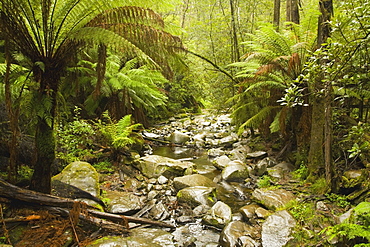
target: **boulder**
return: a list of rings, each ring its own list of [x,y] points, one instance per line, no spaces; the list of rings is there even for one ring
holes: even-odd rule
[[[176,190],[180,190],[187,187],[201,186],[208,187],[215,187],[215,183],[210,179],[207,177],[203,175],[197,174],[191,174],[193,175],[188,175],[174,178],[174,182],[173,184]]]
[[[88,247],[92,247],[113,246],[130,246],[153,247],[160,247],[164,246],[171,247],[175,247],[172,234],[160,229],[150,228],[138,228],[130,230],[130,235],[126,237],[118,236],[109,236],[96,240],[86,246]]]
[[[53,177],[52,180],[58,180],[64,183],[72,185],[87,192],[96,197],[100,194],[99,179],[99,175],[93,166],[86,162],[77,161],[68,165],[58,174]]]
[[[285,179],[289,177],[291,172],[294,171],[294,167],[291,163],[287,162],[282,162],[272,167],[267,169],[269,175],[274,178],[279,179]]]
[[[217,201],[212,207],[208,213],[203,217],[203,221],[205,224],[214,226],[218,228],[223,228],[226,224],[230,222],[232,218],[232,212],[230,207],[226,204],[220,201]]]
[[[245,161],[247,157],[247,154],[251,152],[251,148],[249,146],[245,145],[238,145],[238,146],[229,152],[230,156],[230,159],[234,160],[238,160]]]
[[[202,224],[185,224],[187,225],[177,227],[175,231],[172,234],[177,242],[176,246],[187,247],[195,246],[214,247],[218,246],[219,237],[219,233],[216,232],[210,229],[205,229]]]
[[[257,152],[247,153],[247,158],[263,158],[267,156],[268,155],[267,152],[263,151],[255,151]]]
[[[233,221],[231,222],[225,226],[221,233],[219,242],[221,247],[230,247],[241,246],[256,247],[260,246],[259,242],[258,229],[247,224],[241,221]]]
[[[143,203],[141,202],[140,197],[128,192],[110,191],[105,192],[107,193],[105,197],[109,199],[108,211],[112,213],[131,213],[135,212],[139,210],[143,207]]]
[[[178,131],[174,131],[170,136],[169,139],[171,143],[179,144],[183,144],[190,140],[190,136],[184,133]]]
[[[139,163],[137,165],[138,169],[148,178],[157,178],[162,175],[168,178],[181,175],[184,175],[185,171],[193,167],[194,163],[187,161],[181,161],[161,156],[157,155],[148,155],[141,158]]]
[[[187,203],[190,207],[195,207],[199,205],[204,205],[211,206],[213,205],[215,200],[214,198],[214,194],[215,188],[209,187],[200,186],[196,186],[194,187],[188,187],[181,190],[177,193],[177,197],[180,202]]]
[[[254,200],[256,200],[268,208],[274,210],[285,206],[290,201],[295,199],[295,196],[290,192],[286,190],[282,189],[256,189],[252,192],[252,196]]]
[[[225,168],[231,160],[228,156],[224,155],[221,156],[217,157],[216,157],[213,162],[214,166],[221,170]]]
[[[292,216],[288,211],[284,210],[283,211],[279,211],[269,216],[266,220],[262,225],[262,247],[281,247],[285,245],[292,237],[291,236],[292,229],[296,224],[296,222]]]
[[[248,167],[240,161],[235,160],[237,161],[232,161],[228,163],[228,164],[222,171],[221,176],[223,180],[230,182],[243,182],[247,177],[248,179],[249,175]]]

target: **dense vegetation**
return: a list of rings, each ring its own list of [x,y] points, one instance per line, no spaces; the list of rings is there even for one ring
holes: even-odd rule
[[[370,3],[366,0],[341,1],[321,0],[257,1],[213,0],[153,1],[65,0],[61,1],[45,0],[40,1],[0,0],[0,11],[0,120],[0,151],[5,158],[1,160],[1,168],[9,181],[16,182],[30,169],[34,172],[30,183],[33,189],[48,193],[54,163],[56,172],[67,163],[76,160],[95,161],[99,168],[108,169],[126,157],[131,149],[140,150],[143,143],[138,131],[156,122],[179,113],[198,112],[203,108],[231,113],[239,134],[247,131],[273,144],[280,158],[285,158],[295,164],[300,179],[321,188],[321,193],[340,193],[338,185],[345,170],[369,168],[370,143],[369,126],[370,70]],[[349,239],[357,237],[352,222],[327,231],[344,239],[343,232],[347,230]],[[362,204],[355,209],[368,221],[369,209],[368,204]],[[27,147],[34,156],[22,153],[20,145]],[[361,228],[360,237],[369,239],[369,232]],[[363,195],[359,202],[369,196]],[[370,186],[367,180],[363,186]]]

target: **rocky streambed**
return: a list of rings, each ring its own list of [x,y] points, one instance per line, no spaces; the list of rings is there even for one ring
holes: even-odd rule
[[[151,140],[144,155],[133,154],[131,159],[120,164],[117,172],[109,174],[97,174],[94,168],[85,162],[76,162],[69,165],[54,179],[77,186],[95,196],[101,196],[106,204],[108,212],[144,217],[173,224],[174,229],[130,223],[130,236],[110,236],[99,239],[87,246],[228,246],[262,246],[266,247],[295,246],[295,234],[298,229],[305,229],[304,222],[300,221],[299,215],[293,215],[287,208],[291,205],[297,205],[308,197],[298,190],[300,184],[290,176],[294,168],[289,162],[277,162],[270,152],[255,144],[247,132],[241,138],[235,134],[228,115],[212,116],[201,115],[172,120],[142,133],[145,139]],[[332,213],[336,210],[323,199],[314,200],[312,214],[321,214],[330,219],[321,224],[306,227],[309,238],[315,238],[311,234],[319,233],[325,226],[339,222],[339,218]],[[324,246],[329,246],[335,243],[335,239],[330,241],[323,239]],[[153,145],[167,142],[164,146]],[[88,203],[97,204],[93,200]]]

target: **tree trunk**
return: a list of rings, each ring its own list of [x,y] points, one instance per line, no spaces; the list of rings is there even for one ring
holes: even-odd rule
[[[288,22],[292,22],[298,24],[300,23],[299,8],[299,0],[287,0],[286,5],[286,21]]]
[[[5,103],[7,111],[9,121],[9,125],[11,133],[11,138],[7,145],[9,148],[9,152],[8,175],[8,181],[12,182],[12,183],[16,182],[17,176],[17,158],[19,130],[18,125],[19,106],[16,110],[13,105],[12,100],[10,80],[11,56],[9,49],[9,42],[6,38],[5,51],[6,69],[4,78],[5,88]]]
[[[273,23],[276,28],[276,32],[277,31],[279,30],[280,22],[280,12],[281,0],[274,0],[274,10]]]
[[[34,172],[31,181],[31,189],[43,193],[50,194],[51,190],[51,166],[55,159],[55,139],[53,127],[43,118],[38,117],[38,122],[36,128],[35,142],[36,148],[36,161],[34,165]],[[53,121],[53,117],[51,121]]]
[[[310,179],[313,180],[323,173],[319,170],[325,170],[325,177],[328,186],[331,190],[333,185],[332,180],[334,171],[331,152],[332,146],[332,112],[331,108],[332,96],[332,88],[331,81],[327,79],[323,85],[322,79],[324,78],[325,68],[327,61],[322,56],[321,60],[321,64],[323,68],[320,74],[315,79],[313,91],[316,92],[324,92],[324,95],[317,93],[313,95],[312,105],[313,109],[312,114],[311,142],[308,160],[309,163]],[[330,34],[330,28],[329,23],[333,10],[332,0],[319,0],[321,15],[318,22],[318,47],[322,48]]]

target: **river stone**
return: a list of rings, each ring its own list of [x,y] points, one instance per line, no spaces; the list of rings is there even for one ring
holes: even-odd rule
[[[247,157],[247,153],[249,153],[251,152],[251,148],[249,146],[245,145],[238,145],[238,146],[229,152],[231,161],[232,160],[238,160],[245,161]]]
[[[106,191],[106,198],[110,199],[110,202],[108,206],[108,211],[112,213],[125,213],[134,212],[139,210],[143,207],[143,203],[141,202],[140,197],[128,192],[110,191]]]
[[[267,152],[263,151],[255,151],[257,152],[247,153],[247,158],[263,158],[267,156]]]
[[[219,228],[223,228],[226,224],[230,222],[232,218],[232,212],[230,207],[226,204],[220,201],[217,201],[212,207],[208,213],[203,217],[203,221],[205,224],[214,226]]]
[[[255,217],[256,213],[256,209],[260,207],[256,204],[250,204],[245,206],[244,206],[241,208],[239,210],[247,222],[248,221],[249,221]]]
[[[227,156],[225,155],[221,155],[223,156],[216,157],[213,162],[214,166],[221,170],[225,168],[230,161],[231,163],[231,159]]]
[[[130,234],[128,237],[114,236],[108,236],[94,241],[86,247],[108,247],[108,246],[112,247],[116,246],[117,247],[132,247],[136,246],[145,247],[164,247],[162,246],[171,247],[175,247],[173,239],[173,235],[165,231],[160,229],[150,228],[139,228],[135,229],[130,229]]]
[[[236,160],[229,162],[229,163],[222,171],[221,175],[222,179],[229,182],[233,181],[234,182],[243,182],[247,177],[248,179],[249,175],[248,167],[240,161]]]
[[[192,168],[194,165],[194,163],[186,161],[181,161],[157,155],[148,155],[143,157],[142,157],[138,165],[138,169],[148,178],[157,178],[162,175],[168,178],[175,176],[184,175],[185,170]]]
[[[261,245],[255,240],[258,239],[258,234],[256,228],[253,227],[241,221],[233,221],[231,222],[225,226],[221,233],[219,242],[220,246],[225,247],[245,246],[250,247],[257,247]]]
[[[266,220],[262,225],[262,247],[281,247],[285,245],[292,237],[290,236],[292,229],[296,223],[294,219],[288,211],[284,210],[283,211],[279,211],[269,216]]]
[[[294,167],[291,163],[287,162],[282,162],[272,167],[267,169],[269,175],[274,178],[279,179],[284,179],[288,177],[289,177],[291,172],[294,171]]]
[[[171,143],[179,144],[183,144],[190,140],[190,136],[184,133],[178,131],[174,131],[170,136],[169,139]]]
[[[261,176],[267,172],[267,168],[269,167],[270,163],[272,163],[270,158],[268,157],[267,157],[262,160],[261,160],[256,164],[251,164],[252,170],[251,169],[251,174],[257,176]]]
[[[225,151],[220,148],[212,148],[208,150],[208,156],[212,157],[216,157],[220,156],[225,155]]]
[[[195,223],[193,224],[188,224],[183,226],[177,227],[175,231],[172,234],[177,242],[178,246],[184,247],[186,246],[191,247],[189,246],[210,247],[212,246],[217,247],[218,245],[219,237],[219,233],[216,232],[209,229],[204,229],[203,225],[199,223]]]
[[[210,187],[215,187],[215,183],[210,179],[207,177],[203,175],[197,174],[191,174],[193,175],[188,175],[174,178],[173,182],[175,182],[173,184],[176,190],[180,190],[187,187],[201,186]]]
[[[58,180],[65,183],[72,185],[85,191],[91,194],[96,197],[100,194],[99,181],[99,176],[97,172],[94,167],[89,164],[90,163],[80,161],[76,161],[66,166],[59,174],[55,175],[52,179]]]
[[[274,210],[285,206],[290,201],[295,199],[294,195],[290,192],[286,190],[282,189],[270,189],[266,188],[268,189],[255,189],[252,193],[252,197],[259,202],[268,208]]]
[[[231,133],[231,135],[225,137],[219,140],[220,145],[223,146],[227,147],[231,147],[233,143],[235,143],[238,139],[237,135],[235,133]]]
[[[179,201],[187,204],[190,206],[195,207],[199,205],[203,205],[212,206],[214,203],[214,195],[215,188],[209,187],[200,186],[196,186],[194,187],[188,187],[181,190],[177,193],[177,197]]]

